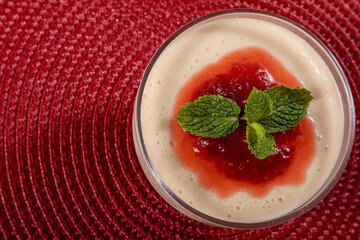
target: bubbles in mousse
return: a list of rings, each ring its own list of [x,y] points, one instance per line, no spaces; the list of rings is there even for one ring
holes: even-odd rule
[[[172,42],[158,59],[150,73],[145,89],[142,101],[141,115],[143,135],[148,154],[158,174],[168,187],[184,201],[201,212],[223,220],[248,223],[269,220],[287,213],[305,202],[318,190],[328,177],[336,161],[341,145],[343,121],[341,102],[334,80],[324,61],[307,43],[288,30],[264,21],[247,18],[233,18],[209,23],[186,33]],[[258,75],[267,77],[268,86],[282,83],[290,87],[302,86],[309,90],[314,98],[310,104],[306,121],[307,129],[313,129],[313,144],[307,145],[304,141],[298,147],[303,152],[313,148],[314,153],[308,162],[293,168],[291,173],[296,174],[298,169],[303,172],[296,181],[278,177],[270,184],[265,181],[256,182],[258,188],[253,188],[254,183],[244,183],[240,186],[232,186],[238,179],[231,178],[219,183],[219,176],[225,172],[213,172],[213,177],[201,175],[213,164],[200,164],[196,167],[192,167],[190,162],[183,159],[185,155],[193,156],[195,151],[187,151],[186,148],[193,148],[194,143],[186,139],[186,135],[174,135],[174,116],[182,100],[188,100],[198,93],[195,89],[206,89],[206,79],[212,79],[222,72],[228,75],[237,56],[246,56],[245,51],[257,51],[261,69],[269,70]],[[279,82],[279,71],[287,71],[287,77]],[[203,80],[193,82],[200,74],[204,74]],[[264,65],[264,55],[268,62]],[[258,62],[254,56],[253,63]],[[179,148],[185,147],[183,153]],[[208,184],[212,181],[216,184]],[[219,189],[225,189],[222,193]]]

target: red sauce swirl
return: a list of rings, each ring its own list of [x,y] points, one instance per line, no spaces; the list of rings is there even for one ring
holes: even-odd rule
[[[265,196],[274,186],[289,185],[298,185],[304,182],[306,175],[306,171],[315,154],[315,133],[314,126],[311,120],[307,118],[303,119],[297,126],[288,131],[272,134],[276,140],[275,154],[264,159],[260,160],[250,153],[246,140],[246,121],[241,119],[248,96],[254,87],[263,90],[275,85],[282,84],[292,87],[302,87],[301,83],[277,60],[267,52],[259,48],[251,47],[233,52],[223,57],[217,62],[206,66],[192,77],[179,92],[174,109],[174,116],[171,122],[171,131],[174,143],[174,149],[177,156],[185,167],[196,173],[200,184],[204,187],[215,191],[219,197],[228,197],[241,189],[256,197]],[[200,96],[209,94],[219,94],[236,102],[242,110],[240,115],[239,126],[232,134],[222,138],[209,138],[197,137],[188,133],[181,129],[176,120],[176,115],[181,106],[196,99]]]

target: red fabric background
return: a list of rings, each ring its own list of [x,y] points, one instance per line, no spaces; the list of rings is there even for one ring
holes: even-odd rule
[[[245,231],[210,227],[192,220],[179,213],[162,200],[149,183],[140,168],[133,146],[131,123],[134,100],[143,71],[154,52],[169,35],[185,23],[207,13],[228,8],[252,8],[265,10],[280,14],[297,21],[318,36],[333,53],[342,66],[350,84],[355,100],[357,117],[359,117],[360,51],[360,3],[356,0],[339,1],[315,0],[207,1],[71,1],[0,1],[0,238],[76,238],[115,237],[133,239],[189,239],[193,238],[226,239],[271,239],[290,238],[326,239],[332,237],[344,239],[360,239],[360,197],[359,182],[360,124],[357,120],[355,142],[350,161],[338,184],[326,198],[312,210],[299,218],[275,227]]]

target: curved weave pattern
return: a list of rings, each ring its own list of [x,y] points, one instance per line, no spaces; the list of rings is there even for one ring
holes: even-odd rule
[[[360,124],[357,119],[355,144],[348,166],[337,185],[327,197],[311,211],[301,217],[281,225],[270,228],[244,231],[211,227],[192,220],[179,213],[162,200],[150,185],[140,167],[133,146],[131,125],[133,104],[142,73],[154,52],[168,36],[182,25],[202,15],[219,10],[233,8],[252,8],[266,10],[283,15],[300,23],[318,36],[331,50],[342,66],[351,86],[355,98],[356,114],[359,120],[360,62],[360,3],[356,0],[303,0],[291,1],[283,0],[237,1],[233,0],[203,1],[153,1],[58,1],[36,0],[32,1],[0,0],[0,238],[75,238],[116,237],[132,239],[141,238],[178,239],[201,238],[273,239],[290,238],[324,239],[333,236],[343,239],[356,239],[360,237],[360,192],[359,188]]]

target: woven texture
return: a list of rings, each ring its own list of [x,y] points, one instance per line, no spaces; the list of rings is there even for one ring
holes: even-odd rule
[[[336,186],[326,198],[312,210],[299,218],[275,227],[245,231],[211,227],[192,220],[178,212],[162,200],[147,180],[139,165],[133,145],[131,124],[134,99],[145,67],[156,50],[167,37],[182,25],[202,15],[219,10],[233,8],[252,8],[266,10],[283,15],[300,23],[321,39],[339,61],[348,79],[354,96],[357,116],[359,120],[360,88],[360,2],[356,0],[339,1],[315,0],[289,1],[285,0],[239,1],[228,0],[208,1],[109,1],[8,1],[0,0],[0,239],[15,238],[79,238],[174,239],[208,238],[213,239],[283,239],[326,239],[331,237],[342,239],[360,239],[360,191],[359,187],[360,121],[356,121],[356,137],[351,157],[345,171]]]

